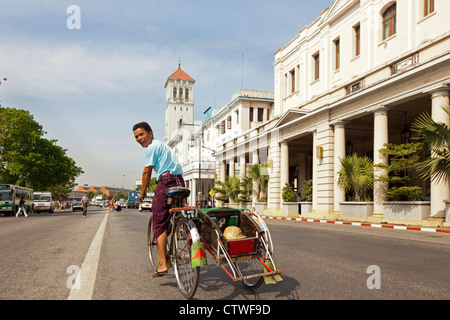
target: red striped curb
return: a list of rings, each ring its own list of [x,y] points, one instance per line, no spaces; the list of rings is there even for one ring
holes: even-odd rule
[[[423,231],[427,232],[450,233],[450,229],[431,228],[410,226],[389,225],[379,224],[375,224],[359,222],[336,221],[307,218],[297,218],[281,217],[265,216],[261,217],[265,219],[282,220],[296,221],[309,222],[314,222],[334,224],[348,225],[370,227],[374,227],[392,229],[402,230]]]

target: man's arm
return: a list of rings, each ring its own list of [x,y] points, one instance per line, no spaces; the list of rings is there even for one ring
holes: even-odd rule
[[[148,166],[150,167],[144,167],[144,169],[142,175],[142,182],[141,191],[138,196],[139,201],[142,202],[143,198],[145,198],[146,194],[146,191],[149,185],[151,179],[151,175],[153,168],[153,166]]]

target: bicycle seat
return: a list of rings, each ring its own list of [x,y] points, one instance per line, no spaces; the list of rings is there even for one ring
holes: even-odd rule
[[[190,193],[190,189],[183,187],[172,187],[167,190],[167,197],[182,197],[186,198],[189,197]]]

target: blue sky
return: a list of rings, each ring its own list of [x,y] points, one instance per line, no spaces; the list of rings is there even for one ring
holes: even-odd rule
[[[227,103],[233,94],[241,88],[242,58],[244,53],[244,88],[249,89],[273,91],[273,66],[274,52],[291,40],[302,27],[312,22],[332,0],[281,0],[277,1],[253,0],[230,1],[182,0],[88,0],[84,1],[46,0],[0,0],[0,77],[9,79],[0,85],[0,98],[2,106],[29,110],[47,133],[47,138],[55,139],[85,172],[76,180],[80,184],[116,186],[134,187],[143,170],[144,150],[134,141],[131,126],[140,121],[148,121],[157,138],[163,140],[164,133],[165,83],[168,76],[176,70],[180,58],[183,70],[196,80],[194,88],[195,120],[201,120],[204,110],[210,106],[220,107]],[[72,15],[66,12],[70,4],[80,7],[80,29],[68,29],[66,21]]]

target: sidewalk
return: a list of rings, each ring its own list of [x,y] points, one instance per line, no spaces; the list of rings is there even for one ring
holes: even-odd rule
[[[311,222],[333,224],[347,225],[369,227],[417,231],[429,232],[446,233],[450,234],[450,222],[444,222],[441,220],[411,221],[400,221],[402,220],[390,221],[384,220],[380,217],[375,216],[366,218],[355,218],[351,219],[348,217],[341,217],[337,214],[318,215],[313,213],[310,213],[306,215],[294,214],[284,215],[277,212],[266,211],[260,215],[265,219],[282,220],[305,222]]]

